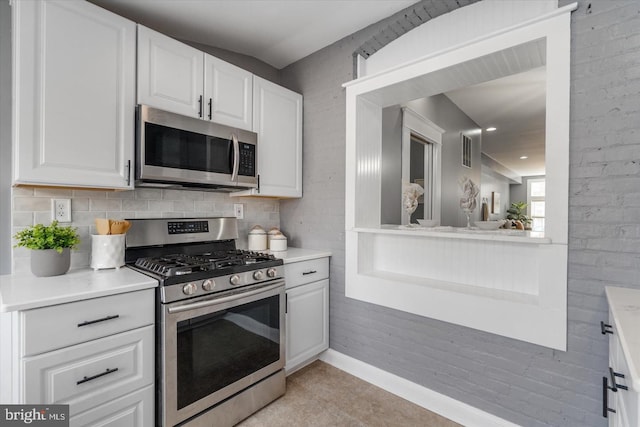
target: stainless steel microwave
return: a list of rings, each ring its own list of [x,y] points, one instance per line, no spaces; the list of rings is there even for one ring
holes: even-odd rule
[[[180,188],[231,191],[258,187],[258,177],[256,171],[258,150],[256,133],[160,110],[140,104],[137,108],[136,135],[136,186],[143,187]]]

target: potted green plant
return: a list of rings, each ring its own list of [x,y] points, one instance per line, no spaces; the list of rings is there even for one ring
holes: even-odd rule
[[[527,203],[525,202],[519,201],[517,202],[513,202],[507,210],[507,219],[512,221],[516,227],[518,220],[522,225],[523,229],[531,229],[532,218],[526,215]]]
[[[14,236],[16,243],[14,247],[23,247],[31,249],[31,270],[34,275],[41,277],[53,276],[65,274],[69,270],[70,262],[70,249],[76,248],[80,241],[76,228],[59,226],[57,221],[53,221],[49,226],[38,224],[17,232]]]

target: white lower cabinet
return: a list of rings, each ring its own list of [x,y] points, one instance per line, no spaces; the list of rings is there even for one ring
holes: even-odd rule
[[[288,373],[298,369],[316,359],[329,345],[329,297],[328,258],[285,264],[285,278],[287,282],[286,347],[286,364],[285,368]]]
[[[609,427],[640,427],[640,392],[637,374],[637,368],[626,358],[632,358],[631,362],[637,362],[640,358],[637,334],[637,326],[640,319],[640,291],[635,290],[607,287],[607,296],[609,300],[610,314],[608,322],[601,325],[602,333],[609,336],[609,368],[606,376],[602,378],[603,396],[603,415],[609,419]]]
[[[155,327],[154,312],[155,289],[143,290],[11,313],[11,332],[14,344],[12,365],[18,368],[12,378],[13,401],[3,403],[26,404],[69,404],[70,426],[154,426]]]

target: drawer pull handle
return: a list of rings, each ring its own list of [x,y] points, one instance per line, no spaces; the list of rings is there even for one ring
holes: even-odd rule
[[[118,371],[118,367],[113,369],[106,369],[106,371],[95,375],[90,377],[85,376],[82,380],[78,381],[77,380],[77,385],[79,385],[90,381]]]
[[[606,324],[602,321],[600,322],[601,326],[601,333],[604,335],[608,333],[609,334],[613,334],[613,331],[609,329],[613,327],[612,326],[608,324]]]
[[[318,273],[317,272],[316,270],[311,270],[309,271],[303,272],[302,275],[306,275]]]
[[[119,318],[119,315],[112,315],[114,316],[109,316],[99,319],[89,321],[85,321],[81,323],[77,324],[77,327],[81,327],[89,325]]]

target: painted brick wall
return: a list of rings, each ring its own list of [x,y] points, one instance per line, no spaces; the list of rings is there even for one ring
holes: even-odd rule
[[[572,16],[572,68],[568,328],[568,352],[561,352],[345,298],[344,293],[344,188],[345,100],[341,84],[351,79],[352,63],[351,54],[363,42],[390,23],[387,19],[350,36],[286,68],[282,74],[282,83],[304,94],[304,199],[281,202],[281,221],[288,229],[293,245],[331,250],[330,346],[334,349],[518,424],[526,426],[606,426],[606,421],[601,414],[601,377],[607,372],[608,342],[599,332],[599,321],[607,317],[604,287],[610,285],[640,288],[640,86],[640,1],[579,1],[579,8]]]
[[[72,252],[72,268],[88,267],[90,262],[91,234],[96,234],[94,218],[122,219],[131,218],[177,218],[211,216],[234,216],[233,203],[240,203],[244,205],[244,220],[238,220],[238,230],[240,238],[237,242],[238,247],[247,248],[247,233],[253,225],[259,224],[266,229],[279,226],[279,201],[275,199],[247,198],[230,198],[229,194],[200,191],[149,189],[141,188],[133,191],[113,192],[64,189],[22,188],[13,188],[12,233],[31,225],[39,223],[49,224],[51,220],[51,198],[67,198],[72,200],[72,221],[69,225],[77,228],[81,241],[79,248]],[[13,251],[13,273],[30,272],[30,250],[16,247]]]

